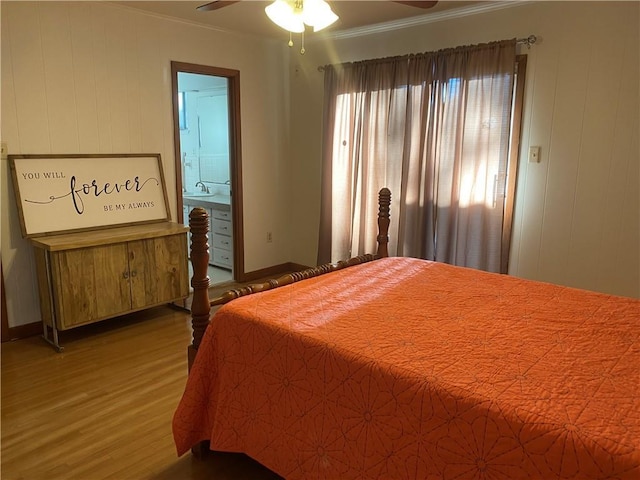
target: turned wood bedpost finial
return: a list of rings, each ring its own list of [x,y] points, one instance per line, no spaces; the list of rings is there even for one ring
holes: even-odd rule
[[[193,335],[193,343],[189,352],[190,366],[196,351],[199,346],[200,341],[209,322],[210,310],[210,304],[208,292],[210,280],[207,274],[209,259],[208,233],[209,229],[209,217],[205,209],[196,206],[189,214],[189,224],[191,232],[191,241],[190,256],[193,268],[193,275],[190,283],[193,288],[193,296],[191,308]]]
[[[378,242],[377,257],[389,257],[388,248],[388,244],[389,238],[388,233],[390,222],[390,213],[391,193],[389,189],[385,187],[380,190],[379,195],[378,234],[377,240]]]

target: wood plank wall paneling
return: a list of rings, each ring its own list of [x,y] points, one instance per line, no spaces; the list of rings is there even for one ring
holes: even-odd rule
[[[46,109],[47,103],[47,91],[43,68],[44,62],[41,33],[38,29],[35,33],[30,26],[34,15],[39,15],[37,9],[34,11],[33,4],[19,3],[12,9],[10,14],[6,15],[4,5],[2,19],[5,23],[2,30],[9,32],[9,53],[13,79],[19,79],[13,83],[16,111],[16,132],[20,132],[19,136],[21,144],[27,145],[35,152],[48,152],[51,148],[50,142],[49,119]],[[4,61],[3,65],[9,62]]]
[[[539,258],[538,271],[551,278],[563,279],[566,269],[566,261],[570,248],[569,241],[572,211],[574,207],[581,139],[582,121],[575,121],[576,117],[583,118],[588,76],[583,74],[588,70],[590,51],[590,40],[566,34],[560,40],[564,52],[558,65],[554,95],[555,99],[552,115],[554,127],[549,140],[549,147],[547,151],[547,174]]]
[[[70,54],[73,60],[72,79],[75,94],[74,99],[75,114],[80,120],[77,125],[78,147],[79,152],[89,152],[104,153],[110,151],[106,148],[101,148],[98,121],[100,113],[98,106],[97,92],[95,90],[97,73],[100,66],[99,56],[95,54],[94,49],[96,45],[92,31],[91,4],[81,4],[76,8],[69,10],[70,46]]]
[[[516,201],[516,219],[510,273],[519,276],[629,296],[640,296],[639,224],[637,166],[640,162],[638,145],[638,58],[638,4],[628,3],[545,2],[516,8],[500,16],[503,24],[511,24],[519,33],[534,32],[542,40],[526,53],[529,57],[522,150]],[[527,150],[530,145],[542,146],[542,163],[527,164]],[[489,28],[501,21],[497,19],[486,24]]]
[[[520,256],[524,261],[522,265],[516,264],[515,274],[573,286],[633,296],[640,295],[638,243],[633,247],[633,238],[638,239],[638,177],[630,183],[620,174],[639,161],[639,153],[629,148],[638,137],[638,67],[637,24],[620,20],[623,13],[616,8],[604,9],[600,7],[579,10],[572,23],[589,34],[578,34],[575,27],[566,29],[557,37],[559,54],[552,93],[554,101],[550,122],[549,148],[546,153],[547,167],[543,198],[537,198],[544,204],[537,265],[528,269],[525,260],[536,256],[520,246]],[[539,54],[557,58],[549,49],[540,49]],[[536,198],[524,206],[537,211]],[[530,172],[542,165],[528,164],[526,169]],[[636,132],[629,131],[627,125],[635,125]],[[630,197],[629,203],[622,198],[625,194]]]
[[[509,274],[517,276],[640,298],[640,207],[638,166],[640,162],[638,110],[640,6],[639,2],[520,2],[502,10],[456,18],[364,37],[341,38],[324,49],[319,45],[309,48],[298,70],[310,77],[317,65],[421,52],[535,34],[539,40],[530,50],[522,46],[519,52],[528,55],[520,162],[518,172]],[[320,78],[306,82],[292,80],[292,104],[299,115],[308,115],[307,121],[294,117],[291,134],[295,154],[300,161],[296,168],[319,174],[310,151],[313,141],[309,136],[321,115],[321,106],[316,103],[324,84]],[[316,217],[309,218],[304,201],[294,201],[292,217],[296,223],[314,232]],[[314,187],[307,178],[293,184],[294,196],[304,197]],[[541,146],[541,163],[530,163],[526,161],[529,146]]]
[[[639,129],[640,121],[640,93],[638,87],[640,75],[639,54],[640,30],[636,21],[636,28],[630,28],[616,46],[624,49],[617,102],[617,107],[612,149],[606,156],[610,163],[606,187],[607,194],[603,227],[598,251],[612,253],[606,256],[600,255],[593,259],[599,264],[598,273],[598,289],[610,289],[614,291],[629,291],[633,288],[619,272],[626,271],[636,266],[636,279],[640,274],[640,226],[638,219],[640,219],[640,159]]]
[[[612,167],[612,154],[617,124],[617,119],[623,102],[628,101],[621,89],[624,55],[626,48],[624,41],[624,32],[616,32],[612,24],[606,29],[616,33],[600,37],[589,49],[589,64],[599,65],[599,69],[589,68],[584,109],[584,120],[582,124],[579,163],[569,242],[572,247],[567,256],[565,270],[575,277],[592,279],[598,283],[598,268],[602,268],[602,263],[595,255],[592,261],[584,261],[601,249],[606,209],[612,188],[617,189],[615,185],[609,185],[608,180]]]
[[[45,84],[46,104],[40,108],[46,109],[51,147],[53,151],[75,152],[79,150],[78,122],[83,120],[77,117],[74,82],[69,81],[69,75],[73,70],[73,63],[69,19],[67,11],[57,8],[54,3],[44,2],[31,14],[38,15],[43,64],[43,73]]]
[[[289,262],[288,191],[276,181],[288,167],[284,113],[274,116],[286,102],[289,52],[281,42],[237,35],[152,15],[108,2],[0,2],[1,42],[2,140],[8,143],[8,153],[102,153],[157,152],[162,155],[165,178],[170,193],[174,189],[175,179],[170,62],[174,60],[241,70],[244,77],[241,84],[243,133],[253,140],[243,145],[243,159],[248,172],[242,180],[249,191],[260,191],[261,195],[244,202],[250,206],[245,212],[248,247],[244,264],[249,271]],[[2,255],[7,283],[7,306],[11,327],[40,321],[32,246],[21,237],[7,161],[2,161],[0,191],[2,226]],[[275,242],[263,248],[265,230],[274,231]],[[169,203],[173,219],[177,218],[175,196],[170,194]],[[273,205],[267,212],[263,208],[262,198],[270,198]],[[265,95],[265,84],[281,87]],[[262,132],[269,125],[269,134]]]

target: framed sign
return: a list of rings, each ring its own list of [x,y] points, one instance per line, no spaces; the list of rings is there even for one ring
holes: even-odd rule
[[[169,219],[167,195],[160,154],[98,154],[84,155],[72,154],[68,155],[10,155],[9,158],[23,236],[28,237],[142,223],[165,221]]]

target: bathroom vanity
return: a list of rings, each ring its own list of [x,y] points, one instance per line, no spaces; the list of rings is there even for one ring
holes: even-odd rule
[[[210,194],[203,193],[198,192],[197,194],[183,196],[184,212],[183,218],[186,226],[188,225],[189,213],[194,207],[200,207],[206,209],[210,219],[209,232],[209,242],[211,251],[210,260],[210,264],[214,266],[231,270],[233,267],[233,234],[230,195]]]

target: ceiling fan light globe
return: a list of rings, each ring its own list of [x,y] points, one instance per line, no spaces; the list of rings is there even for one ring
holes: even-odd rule
[[[291,32],[299,33],[304,31],[304,25],[301,14],[297,13],[291,4],[284,0],[276,0],[265,8],[265,12],[272,22],[284,29]]]
[[[303,5],[303,14],[302,14],[304,23],[313,27],[315,32],[327,27],[336,21],[338,17],[331,9],[330,5],[325,0],[304,0]]]
[[[322,0],[303,0],[302,7],[302,15],[304,23],[308,25],[312,25],[314,20],[317,15],[321,14],[322,7],[322,3],[326,3]]]
[[[317,16],[309,26],[313,26],[314,32],[317,32],[331,25],[340,18],[331,10],[328,4],[325,4],[327,8],[322,10],[322,13]]]

